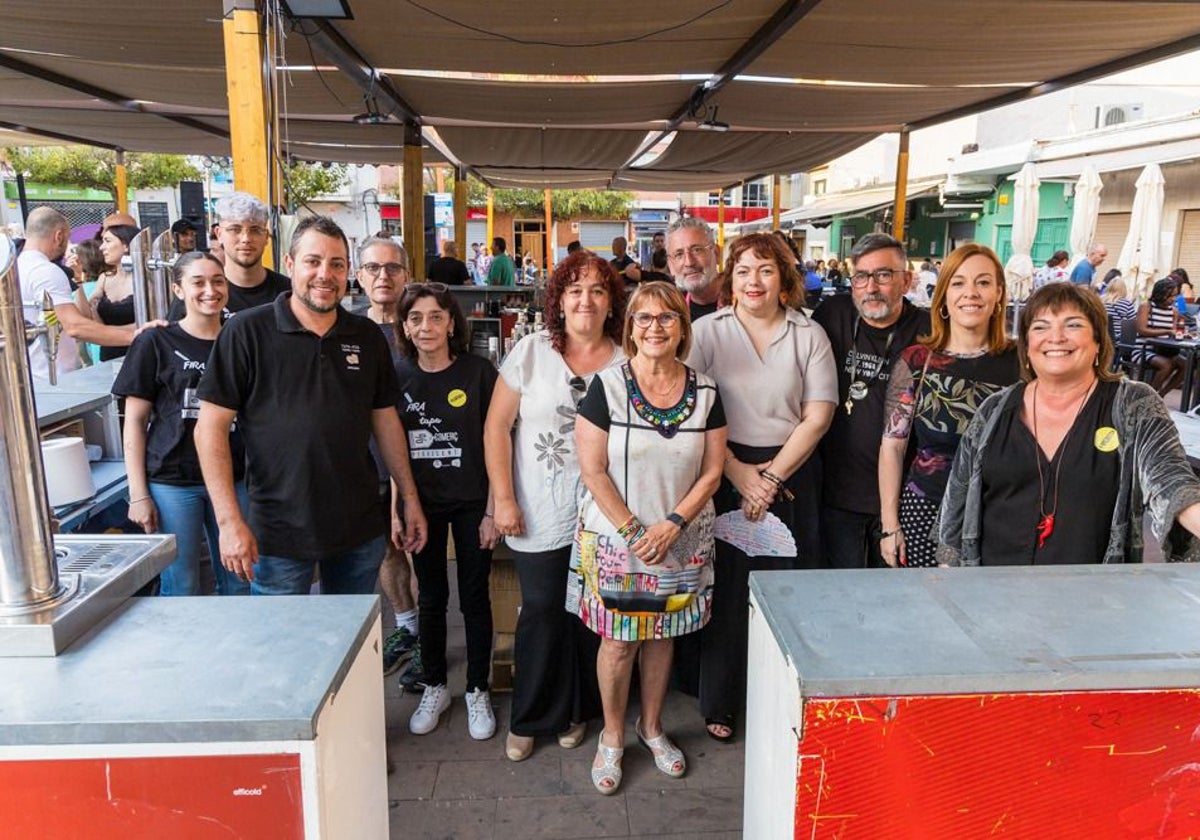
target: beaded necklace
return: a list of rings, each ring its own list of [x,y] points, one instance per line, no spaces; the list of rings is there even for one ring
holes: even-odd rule
[[[627,389],[628,398],[636,413],[662,436],[668,439],[675,437],[681,423],[690,417],[696,406],[697,390],[695,374],[690,368],[685,368],[686,376],[683,394],[679,402],[673,406],[665,409],[654,406],[644,395],[632,371],[630,364],[626,362],[622,367]]]

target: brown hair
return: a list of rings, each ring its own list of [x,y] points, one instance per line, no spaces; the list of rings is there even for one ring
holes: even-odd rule
[[[973,256],[983,256],[991,263],[996,282],[1001,293],[995,309],[989,317],[988,340],[988,352],[994,354],[1003,352],[1012,345],[1007,335],[1005,323],[1006,319],[1007,291],[1003,265],[992,248],[976,243],[967,243],[957,248],[948,255],[942,265],[930,305],[931,331],[929,335],[919,340],[920,344],[936,352],[943,351],[950,339],[950,328],[949,315],[945,302],[950,282],[966,260]]]
[[[1099,381],[1119,381],[1122,377],[1122,373],[1111,370],[1114,352],[1113,341],[1109,331],[1107,310],[1096,293],[1084,285],[1069,283],[1050,283],[1035,291],[1026,302],[1020,317],[1018,337],[1018,353],[1023,379],[1027,382],[1037,378],[1028,358],[1028,334],[1033,321],[1047,311],[1056,314],[1065,309],[1078,309],[1088,320],[1099,348],[1095,372]]]
[[[632,339],[633,322],[632,315],[637,311],[637,304],[647,298],[656,300],[666,309],[680,315],[681,339],[675,351],[675,357],[680,360],[685,360],[689,354],[692,342],[692,330],[687,303],[683,295],[673,284],[661,281],[654,281],[639,285],[627,302],[622,335],[622,345],[626,356],[631,358],[637,354],[637,348]]]
[[[583,275],[589,268],[595,271],[608,289],[612,310],[604,325],[604,334],[617,344],[621,343],[626,300],[625,288],[608,262],[590,251],[580,250],[569,256],[556,266],[547,283],[544,318],[553,348],[561,354],[565,351],[567,337],[561,299],[568,287],[580,281]]]
[[[732,285],[734,269],[739,258],[748,251],[761,259],[769,259],[775,262],[780,273],[781,291],[785,299],[785,305],[797,308],[804,305],[804,289],[795,266],[794,256],[781,237],[771,233],[753,233],[740,236],[731,243],[722,276],[720,297],[723,304],[733,303]]]
[[[397,347],[406,358],[414,359],[419,355],[414,343],[405,332],[404,325],[411,310],[420,299],[427,297],[433,298],[437,306],[448,313],[453,323],[453,330],[448,337],[449,352],[453,358],[469,352],[469,325],[453,293],[441,284],[409,283],[404,286],[396,306],[397,318],[394,331]]]

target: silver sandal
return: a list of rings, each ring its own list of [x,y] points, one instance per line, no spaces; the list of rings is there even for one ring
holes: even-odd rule
[[[609,747],[603,743],[604,730],[600,732],[597,753],[604,763],[600,767],[592,766],[591,771],[591,776],[594,787],[603,795],[611,795],[617,792],[622,779],[622,770],[621,763],[624,747]]]
[[[681,778],[686,772],[686,761],[683,752],[663,733],[653,738],[648,738],[643,735],[640,725],[641,721],[640,716],[635,723],[635,732],[640,742],[651,752],[658,770],[672,778]]]

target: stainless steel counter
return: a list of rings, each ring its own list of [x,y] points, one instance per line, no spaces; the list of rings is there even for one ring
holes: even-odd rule
[[[785,657],[793,662],[803,697],[818,697],[1193,687],[1200,685],[1200,566],[1187,563],[1115,566],[1078,566],[1047,568],[977,568],[761,572],[751,575],[751,593]]]
[[[135,598],[57,657],[44,659],[0,658],[0,746],[20,745],[215,742],[314,740],[318,712],[341,683],[351,663],[347,653],[358,650],[381,614],[377,596],[266,597]]]

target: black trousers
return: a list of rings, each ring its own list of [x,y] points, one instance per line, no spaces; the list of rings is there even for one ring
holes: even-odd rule
[[[478,530],[485,508],[483,502],[443,512],[426,512],[429,534],[425,548],[414,555],[414,566],[419,585],[418,599],[421,658],[426,684],[443,686],[447,680],[446,641],[447,632],[446,617],[449,599],[447,550],[448,534],[452,532],[454,538],[460,608],[464,619],[467,648],[467,692],[488,688],[493,628],[489,592],[492,550],[480,548]]]
[[[596,717],[601,712],[596,671],[599,637],[589,631],[577,617],[566,611],[565,602],[571,549],[570,545],[544,552],[512,552],[521,590],[522,604],[515,635],[515,673],[511,709],[510,731],[519,736],[556,735],[575,723]]]
[[[732,719],[745,703],[748,636],[748,612],[749,574],[754,571],[819,568],[822,563],[819,524],[819,493],[821,466],[815,455],[785,482],[796,499],[787,502],[780,495],[770,509],[792,533],[798,552],[796,557],[751,557],[724,541],[716,540],[713,598],[710,621],[700,633],[699,701],[702,715],[707,719]],[[730,483],[725,479],[713,500],[719,515],[740,507],[740,498]],[[760,463],[770,460],[778,448],[750,448],[731,443],[730,448],[739,459],[748,463]]]
[[[841,569],[850,568],[878,568],[885,567],[879,548],[879,515],[861,513],[823,505],[820,512],[821,532],[824,544],[824,556],[829,568]]]

